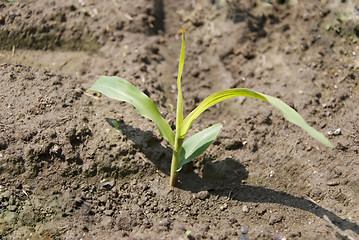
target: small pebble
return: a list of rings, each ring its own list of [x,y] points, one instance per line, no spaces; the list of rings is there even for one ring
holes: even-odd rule
[[[246,205],[245,204],[242,208],[242,210],[244,213],[248,213],[249,211],[249,207]]]
[[[227,209],[228,207],[227,203],[223,204],[221,207],[220,205],[220,210],[223,211]]]
[[[305,150],[306,151],[311,151],[313,148],[313,146],[310,146],[310,145],[306,147]]]
[[[339,185],[339,182],[335,181],[331,181],[326,184],[329,186],[335,186]]]
[[[200,200],[204,200],[209,197],[209,192],[207,191],[202,191],[197,194],[197,198],[202,199]]]
[[[241,230],[242,234],[247,234],[249,230],[249,227],[243,226],[241,226]]]
[[[341,134],[341,129],[339,128],[333,131],[329,131],[328,134],[328,135],[332,135],[336,136]]]
[[[185,203],[186,206],[191,206],[193,204],[193,200],[191,199],[187,199]]]
[[[340,135],[341,133],[341,129],[340,128],[336,129],[333,133],[333,135]]]
[[[113,179],[103,184],[102,187],[108,190],[112,189],[113,185],[114,187],[115,181]]]
[[[105,210],[104,213],[106,216],[112,216],[114,211],[112,210]]]

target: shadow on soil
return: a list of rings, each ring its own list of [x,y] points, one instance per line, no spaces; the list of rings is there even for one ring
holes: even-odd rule
[[[264,28],[266,23],[269,22],[272,24],[277,22],[279,21],[275,16],[271,16],[270,15],[271,19],[267,19],[266,15],[262,15],[257,17],[250,13],[250,9],[245,9],[238,7],[240,6],[232,5],[234,6],[229,6],[228,11],[228,17],[232,19],[234,23],[246,22],[248,27],[249,31],[253,33],[257,33],[258,38],[259,37],[265,37],[267,34]]]
[[[248,173],[243,165],[230,158],[223,159],[225,160],[212,162],[210,158],[203,160],[202,177],[198,176],[194,171],[193,167],[190,163],[185,165],[180,174],[178,188],[196,193],[207,189],[213,195],[224,196],[242,202],[269,203],[275,203],[307,211],[321,218],[327,216],[331,222],[342,230],[350,229],[359,235],[359,227],[356,223],[343,219],[326,209],[321,207],[309,199],[293,196],[284,192],[268,189],[263,187],[243,185],[242,181],[248,178]],[[143,153],[147,158],[153,162],[158,169],[167,175],[170,173],[170,161],[163,162],[163,159],[171,159],[171,150],[169,147],[165,148],[160,144],[161,140],[156,137],[151,131],[143,131],[126,124],[119,120],[119,127],[126,136],[135,143],[139,151]],[[113,119],[105,119],[113,127],[112,123]]]

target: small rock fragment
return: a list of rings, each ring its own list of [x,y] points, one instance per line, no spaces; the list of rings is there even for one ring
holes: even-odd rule
[[[114,179],[113,179],[109,181],[104,183],[102,186],[104,188],[108,190],[112,189],[112,187],[113,187],[115,183]]]
[[[204,200],[209,197],[209,192],[207,191],[202,191],[197,194],[197,198],[201,200]]]
[[[244,213],[248,213],[249,211],[249,207],[246,205],[245,204],[242,208],[242,210]]]
[[[333,131],[328,131],[328,135],[332,135],[336,136],[341,134],[341,129],[339,128]]]
[[[112,216],[114,211],[112,210],[105,210],[104,213],[106,216]]]
[[[340,135],[341,133],[341,129],[340,128],[336,129],[333,133],[333,135]]]
[[[247,234],[249,231],[249,227],[243,226],[241,226],[241,233],[239,237],[240,237],[240,240],[250,240],[250,239],[247,235]]]
[[[243,226],[241,226],[241,230],[242,234],[247,234],[249,231],[249,227]]]
[[[185,202],[186,207],[187,206],[191,206],[193,203],[193,199],[187,199]]]
[[[313,146],[308,145],[310,146],[305,147],[305,151],[311,151],[313,148]]]
[[[223,211],[227,209],[228,207],[227,203],[223,204],[221,207],[220,205],[220,210]]]
[[[339,185],[339,182],[337,181],[330,181],[326,184],[329,186],[335,186]]]

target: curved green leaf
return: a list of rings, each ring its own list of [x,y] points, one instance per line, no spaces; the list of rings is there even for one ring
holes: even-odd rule
[[[219,102],[233,97],[245,96],[260,99],[267,102],[271,103],[275,107],[279,109],[287,120],[297,125],[306,131],[310,135],[322,143],[330,147],[334,147],[325,136],[308,125],[305,121],[296,111],[280,100],[274,97],[256,92],[248,89],[231,89],[229,90],[221,91],[213,94],[208,97],[199,105],[185,118],[180,127],[177,131],[179,131],[178,138],[184,138],[192,124],[197,119],[200,114],[210,107]]]
[[[194,135],[189,138],[183,143],[179,158],[178,168],[177,171],[181,169],[183,165],[189,162],[201,154],[209,147],[216,137],[222,127],[222,124],[218,123]]]
[[[283,115],[287,120],[300,127],[304,130],[311,136],[329,147],[333,147],[332,143],[321,133],[316,130],[307,124],[305,120],[301,117],[301,115],[292,108],[277,98],[268,95],[262,94],[267,100],[267,101],[280,110]]]
[[[161,115],[157,107],[153,101],[146,95],[131,84],[125,80],[118,77],[113,77],[101,76],[90,89],[91,90],[99,91],[100,92],[108,97],[118,100],[127,102],[133,105],[138,111],[141,115],[153,121],[156,125],[159,130],[160,134],[168,141],[173,149],[175,139],[174,134],[171,128],[165,119]]]

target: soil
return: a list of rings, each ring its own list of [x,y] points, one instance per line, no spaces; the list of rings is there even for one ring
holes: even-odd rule
[[[183,1],[161,0],[63,1],[0,1],[0,177],[0,239],[359,239],[359,84],[359,4],[356,0],[336,1],[193,0]],[[170,124],[174,126],[177,68],[181,39],[177,34],[180,27],[186,30],[186,57],[183,76],[183,87],[186,115],[210,93],[230,88],[244,87],[278,97],[292,106],[314,127],[327,136],[335,146],[331,149],[321,145],[297,127],[285,121],[278,111],[258,100],[239,98],[218,104],[207,111],[195,122],[190,135],[220,121],[224,126],[214,144],[201,156],[183,167],[179,175],[179,185],[175,188],[169,188],[171,150],[150,121],[140,116],[131,105],[115,101],[94,92],[85,92],[102,75],[115,75],[127,80],[151,97]],[[117,120],[122,133],[112,126],[112,120]]]

